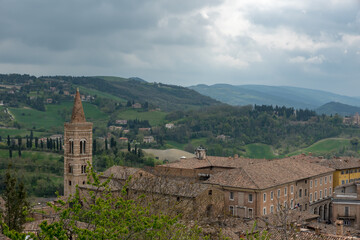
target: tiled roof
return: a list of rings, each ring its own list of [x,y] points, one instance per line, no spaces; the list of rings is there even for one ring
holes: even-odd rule
[[[256,163],[265,162],[269,161],[270,160],[262,159],[251,159],[243,158],[225,157],[207,156],[205,160],[200,160],[196,158],[182,159],[176,162],[162,165],[157,167],[166,167],[184,169],[197,169],[211,167],[235,168],[237,168]]]
[[[349,169],[354,168],[360,168],[360,159],[358,158],[344,157],[340,157],[342,158],[324,159],[323,159],[320,161],[318,163],[324,166],[327,166],[333,168],[337,170]]]
[[[264,189],[284,184],[290,182],[315,176],[322,174],[334,172],[334,169],[300,160],[288,158],[287,159],[283,159],[248,165],[240,169],[233,169],[215,174],[211,176],[207,183],[216,184],[227,186],[251,189]]]

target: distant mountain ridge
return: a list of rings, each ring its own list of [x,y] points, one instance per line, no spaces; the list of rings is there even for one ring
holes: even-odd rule
[[[353,106],[337,102],[330,102],[321,106],[315,110],[318,114],[320,114],[333,115],[338,114],[342,116],[352,116],[356,114],[356,113],[360,113],[360,107]]]
[[[358,98],[345,96],[325,91],[295,87],[283,86],[250,85],[240,85],[218,84],[207,86],[209,85],[199,84],[201,85],[191,86],[189,88],[220,101],[232,105],[255,105],[253,104],[262,105],[274,105],[301,108],[315,109],[329,102],[340,102],[346,104],[360,107],[360,99]]]

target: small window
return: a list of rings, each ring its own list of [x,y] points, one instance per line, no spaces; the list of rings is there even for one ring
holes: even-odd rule
[[[324,191],[324,198],[328,197],[327,196],[327,188],[325,188]]]
[[[266,215],[266,207],[264,207],[263,210],[263,215]]]
[[[285,187],[284,190],[284,195],[287,196],[287,187]]]
[[[322,178],[320,178],[320,187],[322,184]]]
[[[291,209],[295,208],[294,207],[294,201],[295,200],[291,199],[290,206]]]
[[[229,197],[230,200],[234,200],[234,192],[230,192]]]
[[[303,197],[302,196],[302,189],[299,189],[299,198]]]
[[[278,188],[277,197],[280,197],[281,193],[281,190],[279,189]]]
[[[80,154],[85,154],[86,152],[86,141],[85,140],[81,140],[80,143]]]
[[[317,187],[317,180],[315,180],[315,187]]]
[[[292,184],[290,190],[291,188],[291,194],[295,193],[294,192],[294,186]]]
[[[73,173],[73,166],[69,165],[69,170],[68,168],[69,173]]]
[[[271,200],[273,200],[273,194],[274,196],[273,191],[271,191],[270,196]]]
[[[344,173],[343,169],[341,172],[342,176]]]
[[[322,199],[322,190],[320,190],[319,195],[319,199]]]
[[[253,196],[254,195],[250,194],[248,196],[248,201],[252,203],[253,201]]]
[[[248,210],[248,217],[251,218],[253,217],[253,210],[254,209],[250,208]]]
[[[85,185],[85,181],[83,181],[83,185]]]
[[[234,215],[234,207],[233,206],[229,206],[229,211],[231,215]]]
[[[329,196],[333,195],[332,194],[332,188],[330,186],[329,191]]]
[[[344,179],[343,181],[342,179],[341,184],[344,185],[345,183]]]
[[[212,195],[212,190],[209,190],[208,193],[208,195]]]
[[[71,180],[70,182],[69,180],[69,186],[73,185],[72,184]]]
[[[310,188],[314,187],[313,186],[313,182],[314,181],[310,180]]]
[[[274,206],[272,204],[270,207],[270,213],[273,213],[274,211]]]
[[[314,197],[314,201],[317,201],[317,192],[315,190]]]
[[[313,200],[312,197],[313,197],[311,192],[310,194],[310,202],[314,201]]]
[[[304,189],[304,196],[307,196],[307,189]]]
[[[264,193],[263,196],[263,201],[266,202],[266,193]]]
[[[74,154],[74,144],[73,140],[70,140],[69,143],[69,152],[70,154]]]
[[[327,184],[327,176],[325,176],[324,179],[324,183]]]

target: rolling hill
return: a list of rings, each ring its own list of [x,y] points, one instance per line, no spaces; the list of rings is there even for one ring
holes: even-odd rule
[[[217,84],[209,86],[201,84],[202,85],[191,86],[188,88],[195,90],[200,93],[211,97],[222,102],[232,105],[270,105],[287,106],[287,107],[315,109],[329,102],[339,102],[360,107],[360,102],[357,98],[345,96],[324,91],[303,88],[282,86],[249,85],[237,85],[237,86],[225,84]]]
[[[352,116],[356,114],[356,113],[360,113],[360,107],[353,106],[337,102],[330,102],[323,105],[316,109],[316,111],[318,114],[322,114],[331,115],[338,114],[342,116]]]

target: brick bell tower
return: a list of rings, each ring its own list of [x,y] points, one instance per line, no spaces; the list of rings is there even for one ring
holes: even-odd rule
[[[86,184],[87,178],[86,167],[87,169],[87,162],[92,163],[92,123],[86,121],[84,112],[83,107],[81,101],[79,90],[77,89],[75,97],[71,120],[71,121],[64,124],[64,196],[74,195],[76,190],[76,185],[82,185]]]

